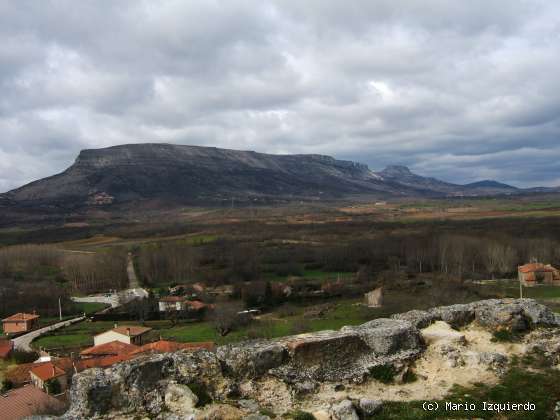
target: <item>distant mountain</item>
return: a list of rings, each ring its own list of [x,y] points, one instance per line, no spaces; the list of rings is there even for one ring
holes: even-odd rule
[[[480,181],[464,185],[464,187],[469,188],[490,188],[501,189],[518,190],[518,188],[502,183],[496,181],[490,180],[484,180]]]
[[[377,173],[383,180],[392,182],[410,188],[422,191],[429,195],[456,195],[461,188],[460,186],[435,179],[436,178],[425,177],[412,173],[408,167],[396,165],[390,165],[380,172]]]
[[[401,188],[395,188],[385,182],[365,165],[321,155],[272,155],[252,152],[203,147],[163,144],[136,144],[118,146],[81,152],[72,166],[62,173],[29,184],[0,196],[3,200],[25,206],[54,206],[67,208],[140,202],[157,200],[162,203],[216,203],[233,199],[248,200],[318,199],[368,194],[379,196],[398,195]]]
[[[189,204],[214,205],[231,201],[271,203],[288,200],[319,200],[366,196],[381,198],[411,196],[424,197],[471,196],[522,193],[517,188],[494,181],[482,181],[465,185],[458,185],[414,174],[406,166],[389,166],[380,172],[374,172],[365,165],[321,155],[278,155],[205,147],[164,144],[131,144],[80,152],[74,164],[62,173],[37,181],[0,195],[0,205],[5,211],[24,208],[39,212],[43,210],[71,210],[102,207],[107,208],[126,206],[137,208],[142,203],[163,206]]]

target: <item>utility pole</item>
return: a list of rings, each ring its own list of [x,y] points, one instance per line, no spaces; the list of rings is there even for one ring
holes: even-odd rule
[[[59,306],[59,319],[62,320],[62,311],[61,304],[61,300],[60,296],[58,300]]]

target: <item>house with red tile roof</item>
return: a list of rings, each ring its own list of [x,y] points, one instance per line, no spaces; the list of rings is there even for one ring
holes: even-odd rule
[[[185,303],[188,311],[199,311],[207,309],[213,309],[215,305],[211,304],[207,304],[203,302],[196,300],[192,301],[186,301]]]
[[[126,344],[143,345],[147,339],[147,335],[152,329],[148,327],[136,326],[116,326],[113,329],[94,336],[94,345],[97,346],[115,341],[119,341]]]
[[[55,415],[62,414],[65,410],[65,404],[61,401],[47,394],[38,388],[32,385],[27,385],[23,387],[11,390],[0,396],[0,416],[2,420],[18,420],[30,416],[44,414],[51,414]]]
[[[26,384],[30,383],[30,370],[37,366],[44,364],[49,362],[43,362],[41,363],[29,363],[21,364],[8,368],[5,374],[5,378],[11,382],[14,387],[20,387]]]
[[[69,358],[54,358],[50,361],[40,362],[20,364],[12,367],[7,370],[5,374],[5,378],[11,381],[15,387],[20,387],[31,382],[30,371],[35,368],[50,363],[55,364],[58,368],[66,372],[69,379],[74,372],[73,361]]]
[[[112,356],[116,356],[122,354],[128,354],[138,349],[139,347],[133,344],[129,344],[116,340],[110,342],[91,347],[85,349],[80,352],[80,357],[83,358],[99,357]]]
[[[2,320],[4,334],[9,334],[25,332],[31,331],[37,324],[40,315],[25,313],[18,313],[13,315]]]
[[[556,285],[560,286],[560,271],[549,264],[545,264],[536,262],[532,262],[518,267],[518,277],[520,282],[527,287],[532,287],[541,284]]]
[[[215,351],[215,343],[211,342],[182,343],[178,342],[164,340],[160,340],[152,343],[145,344],[132,352],[131,355],[136,355],[146,353],[163,353],[179,351],[189,351],[204,350]]]
[[[66,391],[68,383],[67,372],[52,362],[48,362],[35,367],[30,370],[30,374],[31,382],[37,387],[48,393],[49,393],[48,383],[51,381],[55,381],[59,383],[60,393],[64,393]]]

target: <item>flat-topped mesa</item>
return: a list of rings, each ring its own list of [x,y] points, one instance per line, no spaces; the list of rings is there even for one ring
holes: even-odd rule
[[[161,206],[171,206],[183,203],[221,203],[234,197],[247,201],[278,199],[288,200],[297,197],[311,200],[341,197],[354,194],[385,194],[391,189],[380,181],[378,176],[364,164],[340,160],[325,155],[277,155],[209,147],[148,143],[116,146],[102,149],[90,149],[81,151],[74,164],[62,173],[32,183],[11,191],[8,196],[16,204],[32,206],[38,204],[55,204],[61,208],[82,209],[92,205],[109,207],[141,202],[156,202]],[[97,194],[113,197],[110,201],[91,200]]]
[[[466,326],[474,322],[483,327],[492,330],[505,328],[518,331],[541,327],[560,327],[560,319],[546,307],[530,299],[493,299],[483,301],[435,308],[425,311],[417,310],[395,315],[390,319],[376,319],[357,326],[346,326],[337,331],[324,331],[297,335],[268,340],[248,341],[219,347],[215,353],[203,350],[192,353],[180,352],[146,356],[116,365],[106,370],[92,369],[75,375],[71,391],[71,408],[63,418],[67,419],[101,417],[118,413],[140,413],[155,417],[170,408],[166,404],[166,395],[187,384],[205,392],[215,402],[222,402],[237,396],[243,383],[271,380],[290,390],[295,395],[315,392],[322,383],[350,383],[357,384],[372,380],[372,373],[378,367],[390,367],[396,373],[405,372],[408,366],[424,352],[425,346],[420,330],[437,321],[444,321],[455,327]]]

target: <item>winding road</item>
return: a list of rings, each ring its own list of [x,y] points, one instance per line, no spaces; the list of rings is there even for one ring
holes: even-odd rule
[[[15,338],[11,341],[13,341],[14,348],[21,350],[27,351],[31,351],[33,350],[30,345],[33,340],[48,332],[50,332],[73,324],[81,321],[85,319],[84,315],[75,318],[59,322],[55,324],[32,331],[28,333]]]
[[[149,296],[148,290],[141,288],[136,274],[133,262],[132,254],[128,254],[127,271],[129,282],[129,288],[115,293],[107,293],[83,297],[72,297],[73,302],[91,302],[107,304],[111,306],[102,311],[106,311],[111,308],[114,308],[135,299],[143,299]],[[80,316],[75,318],[59,322],[55,324],[35,330],[20,336],[12,340],[15,348],[28,351],[32,351],[31,342],[42,335],[47,333],[73,324],[84,320],[86,316]]]

